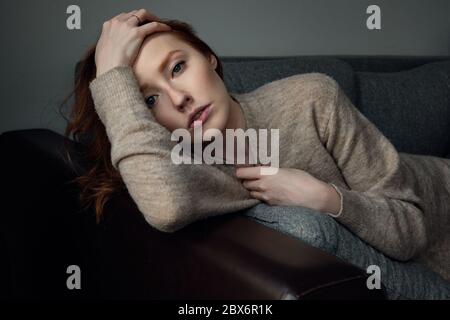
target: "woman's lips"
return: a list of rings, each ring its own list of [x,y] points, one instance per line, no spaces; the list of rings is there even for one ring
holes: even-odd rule
[[[190,128],[194,128],[194,123],[195,125],[196,126],[203,125],[206,121],[208,118],[210,111],[211,105],[209,105],[205,108],[204,108],[199,117],[192,122],[190,126]]]

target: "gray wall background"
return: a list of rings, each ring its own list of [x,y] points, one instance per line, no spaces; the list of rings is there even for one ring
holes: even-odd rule
[[[3,16],[0,21],[2,74],[1,83],[0,132],[19,129],[36,128],[48,128],[60,133],[64,132],[65,120],[57,113],[57,106],[72,87],[74,66],[88,47],[94,44],[99,37],[102,23],[119,13],[141,8],[145,8],[162,18],[179,19],[192,24],[198,35],[212,47],[219,56],[282,56],[305,55],[392,55],[415,56],[441,56],[450,54],[450,0],[279,0],[152,0],[104,1],[82,0],[75,1],[27,0],[5,1],[1,0],[0,7]],[[374,3],[381,7],[382,30],[367,30],[366,25],[366,7]],[[81,7],[81,30],[67,30],[66,25],[66,9],[71,3]]]

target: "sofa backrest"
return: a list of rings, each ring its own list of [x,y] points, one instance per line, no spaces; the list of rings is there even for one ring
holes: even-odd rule
[[[400,152],[430,155],[450,158],[450,57],[438,58],[348,57],[273,57],[269,58],[259,57],[226,57],[222,59],[224,71],[224,81],[229,91],[237,93],[248,92],[262,85],[291,75],[312,72],[320,72],[328,75],[335,79],[353,103],[368,119],[372,121]]]
[[[448,157],[450,153],[450,61],[431,63],[404,71],[389,73],[367,72],[355,72],[357,103],[359,110],[369,118],[389,139],[396,147],[400,151],[416,154],[421,154]]]
[[[287,58],[267,59],[269,60],[259,59],[247,59],[243,60],[235,59],[223,59],[224,79],[225,84],[230,92],[235,93],[239,93],[248,92],[258,87],[270,82],[293,75],[306,73],[317,72],[326,74],[335,79],[340,85],[351,101],[355,102],[355,92],[354,73],[352,67],[345,62],[334,58],[306,57],[285,57]]]

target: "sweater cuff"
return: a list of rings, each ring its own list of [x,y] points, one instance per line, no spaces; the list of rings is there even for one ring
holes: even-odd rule
[[[112,96],[119,98],[136,98],[136,96],[142,96],[136,77],[131,67],[127,65],[122,66],[118,66],[107,71],[91,81],[89,85],[90,88],[93,93],[100,102],[104,102]],[[123,87],[128,90],[117,90],[118,87]]]
[[[332,214],[334,213],[327,212],[327,214],[335,218],[341,216],[343,208],[343,197],[342,193],[338,188],[337,186],[332,183],[328,183],[336,190],[340,197],[340,209],[338,213],[336,214]]]
[[[116,120],[109,118],[114,118],[123,114],[131,112],[130,106],[135,106],[141,104],[145,105],[145,101],[141,92],[135,75],[131,67],[127,65],[128,66],[118,66],[102,74],[90,82],[89,86],[94,102],[95,108],[100,118],[107,128],[109,125],[109,120]]]
[[[370,214],[371,209],[373,205],[369,201],[364,195],[359,192],[338,187],[330,182],[330,184],[334,187],[341,197],[341,206],[340,210],[337,215],[327,213],[341,223],[347,226],[352,230],[357,233],[361,233],[365,232],[364,228],[364,224],[363,215]]]

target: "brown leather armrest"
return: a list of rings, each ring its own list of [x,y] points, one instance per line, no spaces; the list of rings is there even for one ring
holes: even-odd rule
[[[3,212],[0,237],[6,242],[2,252],[13,272],[11,280],[13,296],[41,297],[79,297],[65,287],[67,274],[61,272],[70,264],[80,265],[82,273],[82,284],[81,297],[141,298],[154,299],[306,299],[381,298],[384,292],[377,290],[369,291],[366,287],[366,274],[361,270],[304,243],[293,237],[279,232],[238,213],[220,216],[197,222],[175,233],[164,233],[152,228],[146,221],[128,194],[116,197],[105,205],[105,219],[96,227],[91,220],[92,212],[79,211],[75,202],[76,190],[63,183],[71,173],[56,150],[63,138],[47,130],[26,130],[0,135],[1,146],[7,156],[2,157],[3,163],[9,170],[3,181],[8,185],[7,199],[11,207]],[[20,201],[25,193],[27,201]]]
[[[219,216],[199,221],[175,233],[163,233],[148,225],[128,196],[123,196],[113,200],[108,206],[107,211],[108,218],[101,224],[102,244],[99,248],[99,265],[106,266],[101,271],[100,291],[108,297],[135,298],[173,299],[329,299],[383,298],[384,292],[380,290],[368,290],[366,286],[366,274],[361,270],[321,250],[315,248],[293,237],[274,230],[238,213]]]

